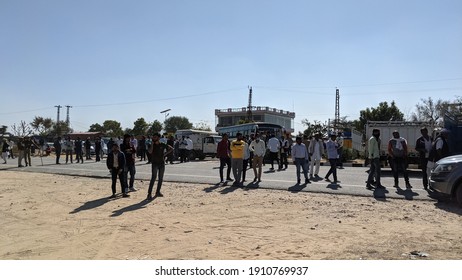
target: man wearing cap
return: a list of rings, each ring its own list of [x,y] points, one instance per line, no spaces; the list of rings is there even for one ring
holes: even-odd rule
[[[432,147],[429,156],[429,160],[427,164],[427,174],[430,174],[432,169],[433,169],[437,161],[445,157],[449,156],[449,146],[447,142],[448,135],[450,131],[448,129],[444,128],[443,128],[438,135],[432,145]]]
[[[403,171],[403,175],[405,179],[406,189],[411,187],[409,180],[407,169],[407,157],[408,155],[407,142],[404,138],[400,136],[399,132],[395,130],[392,134],[393,134],[393,138],[389,140],[388,145],[388,154],[391,160],[392,170],[394,178],[394,185],[397,189],[399,185],[398,182],[398,173],[400,169]]]

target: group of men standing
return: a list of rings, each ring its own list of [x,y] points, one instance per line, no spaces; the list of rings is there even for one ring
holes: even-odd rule
[[[431,170],[437,161],[449,155],[449,147],[447,141],[449,130],[443,128],[433,141],[426,126],[420,129],[421,135],[416,141],[415,149],[419,152],[420,158],[420,164],[422,172],[422,181],[424,189],[428,189],[429,185],[428,180]],[[393,131],[393,137],[388,142],[387,148],[389,160],[394,179],[394,187],[399,188],[399,172],[402,171],[405,182],[406,188],[411,188],[409,181],[409,177],[407,169],[408,148],[406,139],[400,136],[399,131]],[[374,188],[381,189],[385,187],[381,184],[381,155],[380,150],[381,144],[380,133],[380,129],[373,129],[372,135],[368,141],[368,157],[370,161],[370,165],[369,175],[366,184],[366,188],[370,190]]]
[[[282,136],[279,140],[275,135],[271,135],[266,143],[259,134],[251,135],[249,139],[245,139],[241,133],[236,133],[236,140],[230,141],[227,134],[222,135],[222,140],[218,143],[217,150],[217,156],[220,160],[220,166],[219,170],[221,184],[226,182],[223,174],[225,166],[227,167],[226,181],[234,181],[233,185],[237,186],[241,186],[245,180],[247,167],[250,162],[255,176],[253,182],[261,183],[262,167],[264,164],[264,159],[267,152],[271,166],[270,171],[274,171],[274,160],[278,165],[278,171],[284,170],[288,168],[288,156],[290,154],[296,167],[297,184],[301,184],[301,172],[303,172],[305,180],[305,184],[310,183],[310,179],[320,178],[319,174],[320,161],[325,149],[331,165],[330,169],[324,178],[327,181],[332,182],[329,178],[333,174],[333,183],[337,183],[337,164],[342,145],[336,139],[337,135],[333,133],[325,144],[326,148],[320,134],[316,134],[310,142],[308,147],[303,143],[301,137],[297,137],[294,144],[290,146],[288,136]],[[229,176],[233,171],[234,179]],[[311,169],[309,163],[311,157]],[[310,177],[307,176],[310,169]]]
[[[120,147],[117,142],[111,143],[111,152],[108,153],[106,164],[112,176],[112,183],[111,187],[112,191],[111,199],[116,197],[116,188],[117,180],[118,178],[121,186],[122,197],[129,197],[129,191],[136,191],[134,184],[136,170],[135,166],[136,150],[132,137],[130,135],[126,134]],[[161,189],[165,168],[165,157],[174,151],[172,146],[160,141],[161,137],[160,133],[154,133],[150,139],[151,144],[148,155],[148,160],[152,167],[152,172],[147,197],[148,202],[155,197],[162,197]],[[154,197],[152,195],[154,183],[157,179],[157,188]],[[130,179],[128,182],[128,175],[130,175]]]
[[[25,166],[31,166],[31,156],[32,150],[36,145],[33,141],[28,135],[24,137],[19,137],[17,143],[16,143],[18,151],[18,167],[25,167],[21,164],[24,158]],[[14,159],[13,150],[13,145],[16,144],[12,141],[8,141],[4,138],[2,145],[2,157],[6,165],[8,156]]]
[[[84,148],[85,152],[86,160],[92,160],[91,154],[92,150],[91,149],[93,145],[96,158],[96,162],[100,161],[103,155],[103,143],[100,137],[96,137],[94,143],[92,143],[89,136],[84,142],[78,136],[75,141],[69,136],[65,136],[63,141],[62,137],[57,137],[53,144],[55,150],[56,156],[56,164],[60,164],[60,158],[62,154],[65,154],[65,164],[73,163],[73,158],[75,154],[75,162],[83,164],[84,160],[83,159]]]

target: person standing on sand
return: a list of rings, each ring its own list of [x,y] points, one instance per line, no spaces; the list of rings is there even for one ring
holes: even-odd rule
[[[152,137],[152,149],[151,160],[152,170],[151,178],[148,191],[147,200],[150,201],[153,199],[152,193],[154,184],[157,178],[158,181],[157,184],[157,188],[155,193],[155,197],[163,197],[163,195],[160,191],[162,186],[165,169],[165,156],[173,152],[173,147],[164,143],[160,142],[160,133],[154,133]],[[167,153],[163,152],[167,151]]]
[[[134,147],[132,145],[130,141],[130,137],[132,137],[128,134],[126,134],[125,133],[123,142],[120,146],[120,150],[124,153],[126,161],[125,171],[124,172],[124,176],[126,188],[126,192],[131,191],[137,191],[134,187],[135,178],[136,170],[135,165],[136,151]],[[128,174],[130,174],[130,181],[128,181]]]
[[[118,176],[122,191],[122,197],[130,197],[126,190],[125,186],[124,171],[126,163],[125,157],[124,153],[120,152],[118,144],[114,143],[112,147],[112,152],[108,153],[106,164],[111,174],[112,182],[111,189],[112,187],[112,194],[111,198],[116,198],[116,188],[117,178]]]

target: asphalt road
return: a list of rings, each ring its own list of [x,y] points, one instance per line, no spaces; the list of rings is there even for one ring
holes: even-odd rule
[[[269,171],[270,165],[266,164],[263,168],[262,182],[258,184],[251,182],[254,178],[253,169],[247,170],[247,176],[244,188],[254,190],[259,188],[284,190],[294,192],[305,192],[328,193],[373,197],[380,201],[389,198],[398,198],[410,200],[433,200],[423,188],[419,170],[410,170],[410,177],[411,189],[406,189],[402,175],[399,181],[401,188],[393,188],[393,176],[388,168],[382,169],[382,184],[386,189],[368,190],[364,187],[367,177],[366,168],[345,166],[344,169],[338,169],[338,184],[329,183],[323,180],[313,181],[309,184],[297,185],[295,166],[290,164],[287,170],[281,171]],[[224,184],[219,184],[219,161],[215,159],[209,160],[170,164],[166,165],[164,181],[171,182],[181,182],[203,184],[210,185],[204,190],[211,191],[229,192],[235,190],[231,182]],[[91,160],[86,161],[82,164],[66,164],[63,155],[59,165],[54,164],[55,156],[42,157],[43,165],[40,157],[32,157],[32,166],[17,168],[17,159],[9,159],[7,164],[0,164],[0,170],[7,170],[81,176],[110,179],[110,175],[106,167],[105,160],[98,162]],[[151,166],[144,162],[136,161],[136,179],[148,181],[151,176]],[[324,177],[330,166],[321,166],[319,176]],[[303,174],[301,176],[303,184]],[[108,180],[108,189],[110,184]]]

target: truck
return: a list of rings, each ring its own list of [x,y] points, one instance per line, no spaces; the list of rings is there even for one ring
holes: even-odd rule
[[[174,137],[178,140],[181,140],[183,136],[188,137],[192,140],[193,144],[193,149],[189,152],[187,156],[190,160],[194,160],[197,158],[203,161],[207,156],[212,157],[216,157],[217,148],[218,142],[222,141],[220,136],[216,133],[210,131],[206,131],[189,129],[185,129],[181,130],[177,130]]]
[[[427,127],[431,135],[431,133],[434,129],[431,124],[427,122],[409,121],[368,121],[365,126],[366,138],[366,152],[367,150],[368,139],[372,136],[373,129],[380,129],[381,148],[380,146],[381,155],[380,159],[387,164],[388,154],[388,142],[393,136],[392,134],[395,130],[399,132],[400,136],[407,140],[408,154],[408,164],[419,164],[419,153],[415,149],[416,140],[421,136],[420,129],[423,127]]]
[[[451,130],[448,136],[448,143],[451,155],[462,154],[462,114],[459,114],[446,112],[443,119],[445,129]]]

